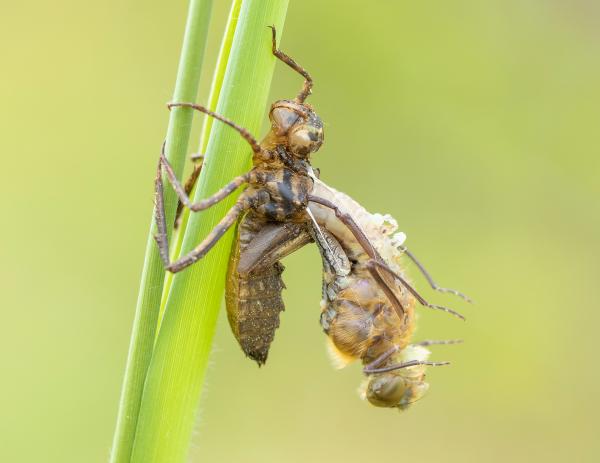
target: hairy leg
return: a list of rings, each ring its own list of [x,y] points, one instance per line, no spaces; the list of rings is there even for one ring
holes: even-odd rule
[[[256,156],[267,161],[271,159],[271,154],[262,148],[260,144],[254,136],[246,129],[240,126],[231,120],[201,105],[187,102],[174,102],[166,104],[169,109],[175,107],[187,107],[198,111],[208,115],[222,122],[231,127],[235,130],[248,142]]]
[[[417,300],[420,304],[426,307],[438,310],[444,311],[464,320],[466,318],[461,314],[449,308],[429,303],[400,275],[398,274],[383,262],[376,260],[372,259],[368,262],[368,266],[377,267],[388,273],[399,281]]]
[[[382,354],[374,360],[363,367],[363,371],[373,369],[379,366],[380,365],[392,355],[398,351],[399,350],[398,346],[395,345],[389,349]]]
[[[167,264],[166,269],[174,274],[186,268],[202,258],[208,253],[231,226],[233,226],[244,211],[250,208],[250,202],[246,195],[242,194],[238,200],[234,205],[201,243],[185,255],[173,262]]]
[[[411,344],[413,345],[422,346],[427,347],[425,346],[438,345],[445,345],[460,344],[464,342],[464,341],[460,339],[457,339],[453,340],[426,340]]]
[[[350,215],[341,211],[339,207],[330,201],[326,199],[313,195],[309,195],[308,200],[324,206],[333,210],[336,216],[351,232],[357,241],[370,258],[367,265],[374,269],[378,268],[385,271],[395,278],[417,299],[420,304],[430,308],[444,311],[452,314],[464,320],[466,318],[454,310],[444,307],[428,303],[405,279],[396,273],[385,264],[366,235]],[[375,274],[370,270],[371,274]]]
[[[304,77],[305,81],[302,90],[296,97],[295,101],[302,104],[311,93],[313,84],[312,78],[306,70],[292,59],[291,57],[281,51],[277,48],[276,37],[276,30],[274,26],[269,26],[272,30],[272,54]]]
[[[389,300],[392,304],[401,322],[404,322],[404,318],[405,312],[401,302],[379,272],[377,268],[373,267],[367,266],[368,271],[376,282],[384,292]]]
[[[366,374],[372,374],[383,373],[399,369],[422,365],[435,366],[442,366],[451,364],[445,361],[441,362],[435,362],[416,360],[409,361],[391,365],[385,367],[377,368],[372,368],[368,369],[366,366],[362,371]]]
[[[237,177],[210,197],[195,203],[191,203],[188,193],[178,180],[170,164],[165,155],[163,146],[163,150],[161,153],[161,164],[164,169],[168,179],[178,196],[182,204],[194,212],[200,211],[208,208],[219,202],[230,194],[243,184],[249,181],[252,175],[252,171]]]
[[[465,300],[470,303],[474,302],[468,297],[468,296],[456,290],[449,288],[445,288],[440,286],[435,282],[430,274],[412,252],[410,252],[404,245],[400,249],[404,252],[409,259],[414,263],[425,278],[433,289],[439,292],[453,294]]]

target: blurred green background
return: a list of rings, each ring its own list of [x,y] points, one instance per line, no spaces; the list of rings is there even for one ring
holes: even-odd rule
[[[422,309],[417,338],[465,338],[465,345],[434,348],[434,359],[453,361],[452,367],[429,370],[430,393],[405,414],[371,407],[356,396],[361,374],[358,364],[336,372],[328,360],[319,323],[320,260],[314,247],[286,259],[287,308],[267,365],[260,370],[243,356],[221,317],[191,453],[191,461],[245,462],[486,461],[598,461],[599,375],[597,353],[600,214],[600,173],[598,127],[600,112],[600,6],[587,0],[337,1],[291,1],[281,47],[309,69],[316,81],[311,101],[326,123],[326,145],[313,159],[326,181],[361,201],[369,210],[393,213],[408,236],[408,243],[440,283],[464,290],[478,302],[472,308],[448,296],[433,294],[413,268],[411,273],[421,291],[436,302],[451,305],[467,314],[468,323]],[[2,163],[2,293],[0,462],[104,462],[109,456],[151,208],[154,168],[169,116],[163,104],[171,98],[188,2],[127,1],[83,2],[60,0],[56,2],[4,2],[0,19]],[[230,2],[216,0],[200,101],[204,101]],[[273,80],[272,99],[293,96],[301,85],[298,77],[279,63]]]

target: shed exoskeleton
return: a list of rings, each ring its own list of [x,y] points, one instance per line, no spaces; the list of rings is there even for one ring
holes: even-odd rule
[[[163,145],[155,182],[157,235],[156,239],[165,268],[172,273],[179,272],[203,257],[231,226],[238,225],[228,268],[226,301],[228,316],[232,330],[244,352],[260,365],[266,361],[269,347],[279,323],[279,314],[284,308],[280,293],[284,286],[281,276],[283,269],[276,255],[264,248],[264,253],[257,252],[258,247],[281,246],[288,253],[307,242],[306,235],[302,234],[299,241],[294,239],[294,231],[308,220],[306,209],[313,182],[310,174],[310,155],[320,148],[324,140],[323,125],[319,117],[305,101],[311,92],[312,80],[308,72],[276,47],[276,31],[272,26],[272,51],[274,55],[304,77],[304,85],[294,100],[279,100],[272,105],[269,114],[271,129],[260,143],[245,129],[226,118],[200,105],[189,103],[170,103],[168,107],[189,107],[211,116],[235,129],[251,146],[253,153],[253,167],[249,172],[236,178],[209,198],[193,203],[188,195],[199,173],[201,165],[195,169],[189,181],[183,186],[176,177],[165,155]],[[205,239],[188,253],[170,262],[164,211],[163,188],[163,171],[179,197],[181,205],[195,212],[209,208],[243,185],[247,185],[232,208]],[[275,229],[272,224],[285,224],[285,229]]]

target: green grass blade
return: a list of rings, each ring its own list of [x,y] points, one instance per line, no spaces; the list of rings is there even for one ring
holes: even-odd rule
[[[185,459],[195,418],[225,283],[224,278],[232,237],[230,231],[205,258],[174,277],[164,316],[149,369],[142,402],[132,461],[136,463],[163,462],[179,462]],[[217,111],[257,134],[264,116],[275,59],[271,53],[270,31],[266,26],[275,24],[281,32],[288,4],[288,0],[245,0],[242,5]],[[195,200],[208,196],[250,166],[250,150],[245,141],[235,132],[222,124],[214,123],[206,153],[206,159]],[[233,203],[233,197],[202,213],[191,215],[184,237],[183,250],[189,250],[210,231]]]
[[[242,3],[242,0],[234,0],[232,4],[225,32],[223,38],[212,82],[209,96],[206,107],[214,111],[216,109],[222,86],[229,58],[234,35],[237,24]],[[180,255],[184,235],[183,231],[186,229],[190,214],[189,209],[184,209],[182,213],[180,226],[173,238],[172,253],[175,259]],[[210,133],[214,119],[207,117],[204,120],[199,146],[199,153],[205,153],[208,143]],[[162,318],[173,279],[173,275],[169,273],[166,278],[162,296],[159,320],[159,329]],[[192,197],[195,193],[197,185],[195,185],[190,195]]]
[[[152,236],[156,233],[153,219],[146,247],[146,251],[128,356],[111,456],[111,463],[129,463],[134,441],[143,389],[152,354],[165,272]],[[191,101],[196,98],[205,48],[207,31],[212,7],[212,0],[191,0],[189,8],[173,99],[179,101]],[[169,159],[178,175],[181,175],[186,156],[193,114],[191,110],[184,108],[177,108],[171,111],[166,140],[166,147]],[[167,223],[172,223],[175,211],[176,199],[173,191],[167,190],[165,197]],[[156,155],[158,161],[158,146]]]

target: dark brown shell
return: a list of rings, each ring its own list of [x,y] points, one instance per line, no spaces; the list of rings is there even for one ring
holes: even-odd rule
[[[233,333],[245,354],[260,365],[264,364],[267,358],[270,345],[274,338],[275,331],[279,325],[279,313],[285,309],[281,293],[284,286],[281,276],[284,266],[277,262],[259,271],[254,271],[244,275],[238,273],[238,266],[240,255],[259,231],[261,225],[250,212],[241,220],[237,228],[237,237],[234,241],[228,267],[227,278],[226,305],[229,322]]]

